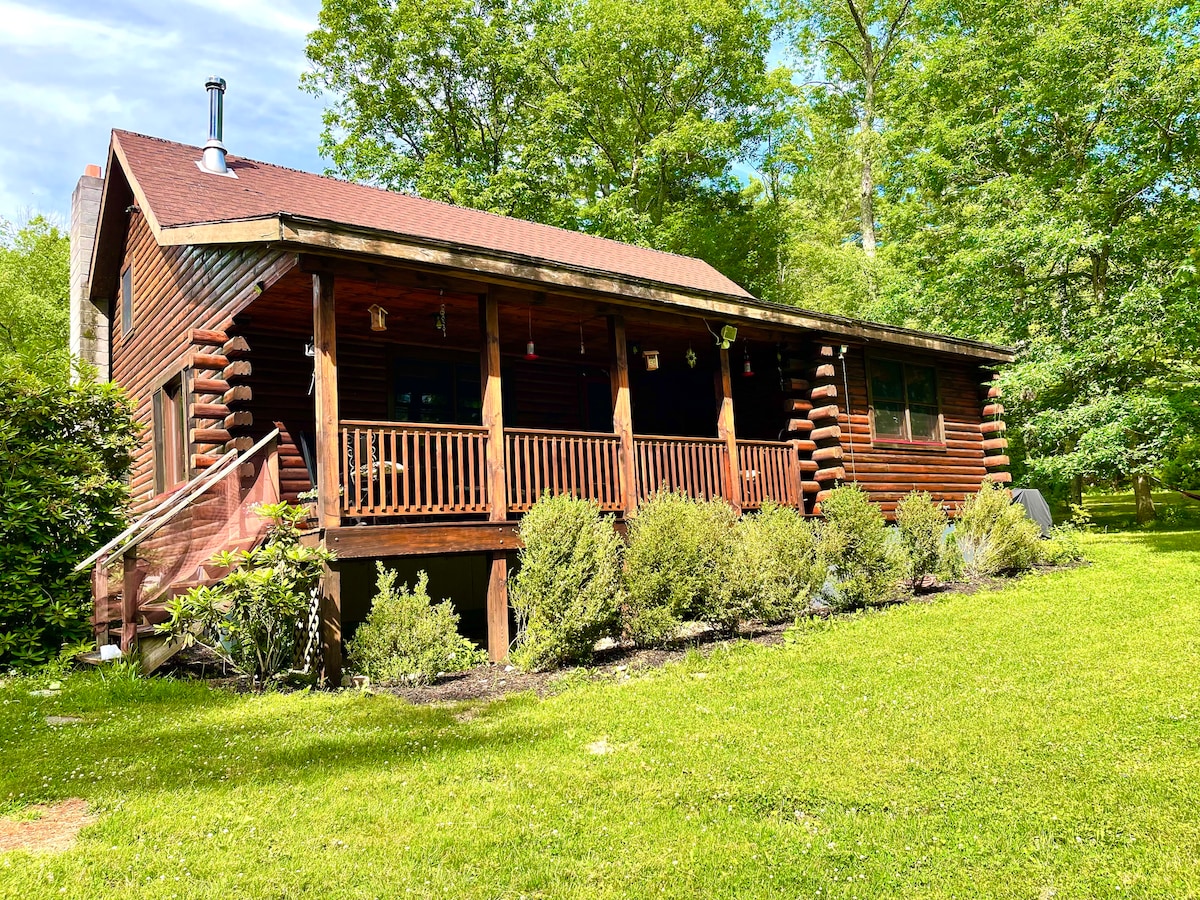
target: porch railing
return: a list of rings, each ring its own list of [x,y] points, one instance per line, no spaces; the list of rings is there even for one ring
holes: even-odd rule
[[[506,467],[508,482],[508,509],[513,512],[525,512],[547,490],[554,495],[568,493],[578,498],[593,500],[605,511],[620,511],[622,507],[619,486],[620,439],[615,435],[589,433],[505,428]]]
[[[638,501],[642,502],[661,490],[681,491],[694,498],[707,500],[717,497],[729,497],[726,481],[728,467],[726,443],[719,439],[661,436],[634,436],[634,450]]]
[[[486,513],[489,508],[486,443],[488,430],[482,426],[396,424],[364,421],[342,421],[341,468],[343,488],[342,514],[353,517]]]
[[[774,442],[738,441],[737,446],[741,484],[740,498],[743,509],[760,509],[764,501],[771,500],[781,505],[797,507],[801,504],[801,479],[797,449],[793,445]]]
[[[486,514],[489,510],[487,428],[478,426],[342,421],[341,428],[342,515],[353,518]],[[506,428],[504,432],[507,511],[515,514],[527,511],[544,492],[570,495],[595,501],[605,511],[622,511],[620,438],[615,434]],[[635,496],[639,504],[660,490],[677,490],[699,499],[730,498],[728,448],[722,439],[639,435],[634,437]],[[783,443],[737,440],[739,495],[742,509],[758,509],[766,499],[798,508],[802,501],[800,464],[795,446]]]

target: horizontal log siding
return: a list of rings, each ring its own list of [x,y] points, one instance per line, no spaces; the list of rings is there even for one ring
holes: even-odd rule
[[[866,357],[861,347],[851,347],[845,359],[849,384],[849,399],[842,398],[838,419],[843,457],[839,464],[846,470],[847,479],[859,483],[891,519],[898,501],[913,490],[925,491],[951,509],[979,490],[987,472],[981,430],[980,386],[985,374],[978,365],[945,358],[893,353],[885,354],[888,358],[905,359],[917,364],[934,366],[937,372],[939,399],[944,420],[945,449],[915,449],[875,446],[871,439],[868,405]],[[841,365],[838,361],[837,383],[841,387]]]
[[[134,291],[132,334],[126,335],[122,328],[119,296],[113,297],[112,338],[112,378],[134,398],[137,422],[144,427],[134,454],[131,488],[135,514],[154,498],[154,467],[152,421],[152,396],[170,374],[188,364],[193,348],[189,332],[194,328],[217,330],[254,295],[255,284],[264,272],[285,264],[284,253],[260,247],[159,247],[142,215],[133,212],[129,218],[121,272],[132,263]]]

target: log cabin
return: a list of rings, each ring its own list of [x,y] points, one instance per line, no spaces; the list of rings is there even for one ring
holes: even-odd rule
[[[1013,354],[1004,347],[765,303],[701,261],[228,155],[220,138],[220,80],[213,80],[214,127],[204,148],[114,130],[104,171],[90,166],[73,194],[71,232],[72,351],[131,394],[143,430],[129,482],[135,512],[154,521],[154,536],[96,563],[97,641],[131,646],[151,625],[165,595],[216,575],[204,566],[214,550],[258,540],[249,506],[256,501],[314,499],[310,538],[335,550],[318,611],[325,673],[339,678],[343,636],[369,609],[375,559],[413,573],[426,569],[436,594],[453,596],[467,632],[502,660],[511,640],[506,578],[519,546],[518,518],[546,491],[593,499],[619,523],[663,487],[753,510],[769,500],[818,515],[823,493],[841,482],[858,482],[889,517],[902,495],[919,488],[951,508],[987,480],[1008,482],[1002,405],[991,377]]]

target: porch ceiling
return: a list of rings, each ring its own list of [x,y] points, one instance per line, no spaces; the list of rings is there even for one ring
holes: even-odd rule
[[[507,357],[524,357],[531,332],[539,358],[607,367],[611,354],[607,315],[617,313],[625,317],[628,343],[642,350],[658,350],[663,368],[685,366],[688,348],[697,354],[697,368],[714,369],[718,364],[717,348],[708,326],[716,329],[723,323],[699,318],[580,300],[542,292],[491,288],[499,300],[501,354]],[[478,293],[442,287],[422,287],[391,282],[342,277],[334,280],[339,341],[362,341],[477,352],[481,341],[478,317]],[[298,269],[292,271],[253,302],[238,320],[304,337],[312,333],[312,276]],[[785,337],[783,331],[739,327],[739,344],[748,340],[752,348],[772,345]],[[377,304],[388,311],[386,332],[371,332],[369,307]],[[444,303],[447,323],[445,336],[436,328],[435,318]]]

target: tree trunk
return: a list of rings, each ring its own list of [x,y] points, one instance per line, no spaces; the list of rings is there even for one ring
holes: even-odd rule
[[[1072,476],[1071,485],[1071,490],[1072,504],[1076,506],[1082,506],[1083,500],[1083,479],[1081,475]]]
[[[1133,484],[1136,513],[1136,520],[1138,524],[1146,524],[1155,521],[1156,514],[1151,493],[1151,487],[1149,477],[1143,474],[1133,475]]]
[[[861,160],[860,195],[860,225],[862,236],[862,244],[865,255],[870,259],[874,258],[876,251],[876,243],[874,203],[875,182],[873,176],[873,126],[875,98],[874,93],[875,87],[872,69],[873,63],[870,44],[864,46],[864,59],[867,75],[864,80],[864,100],[861,114],[859,135]]]

